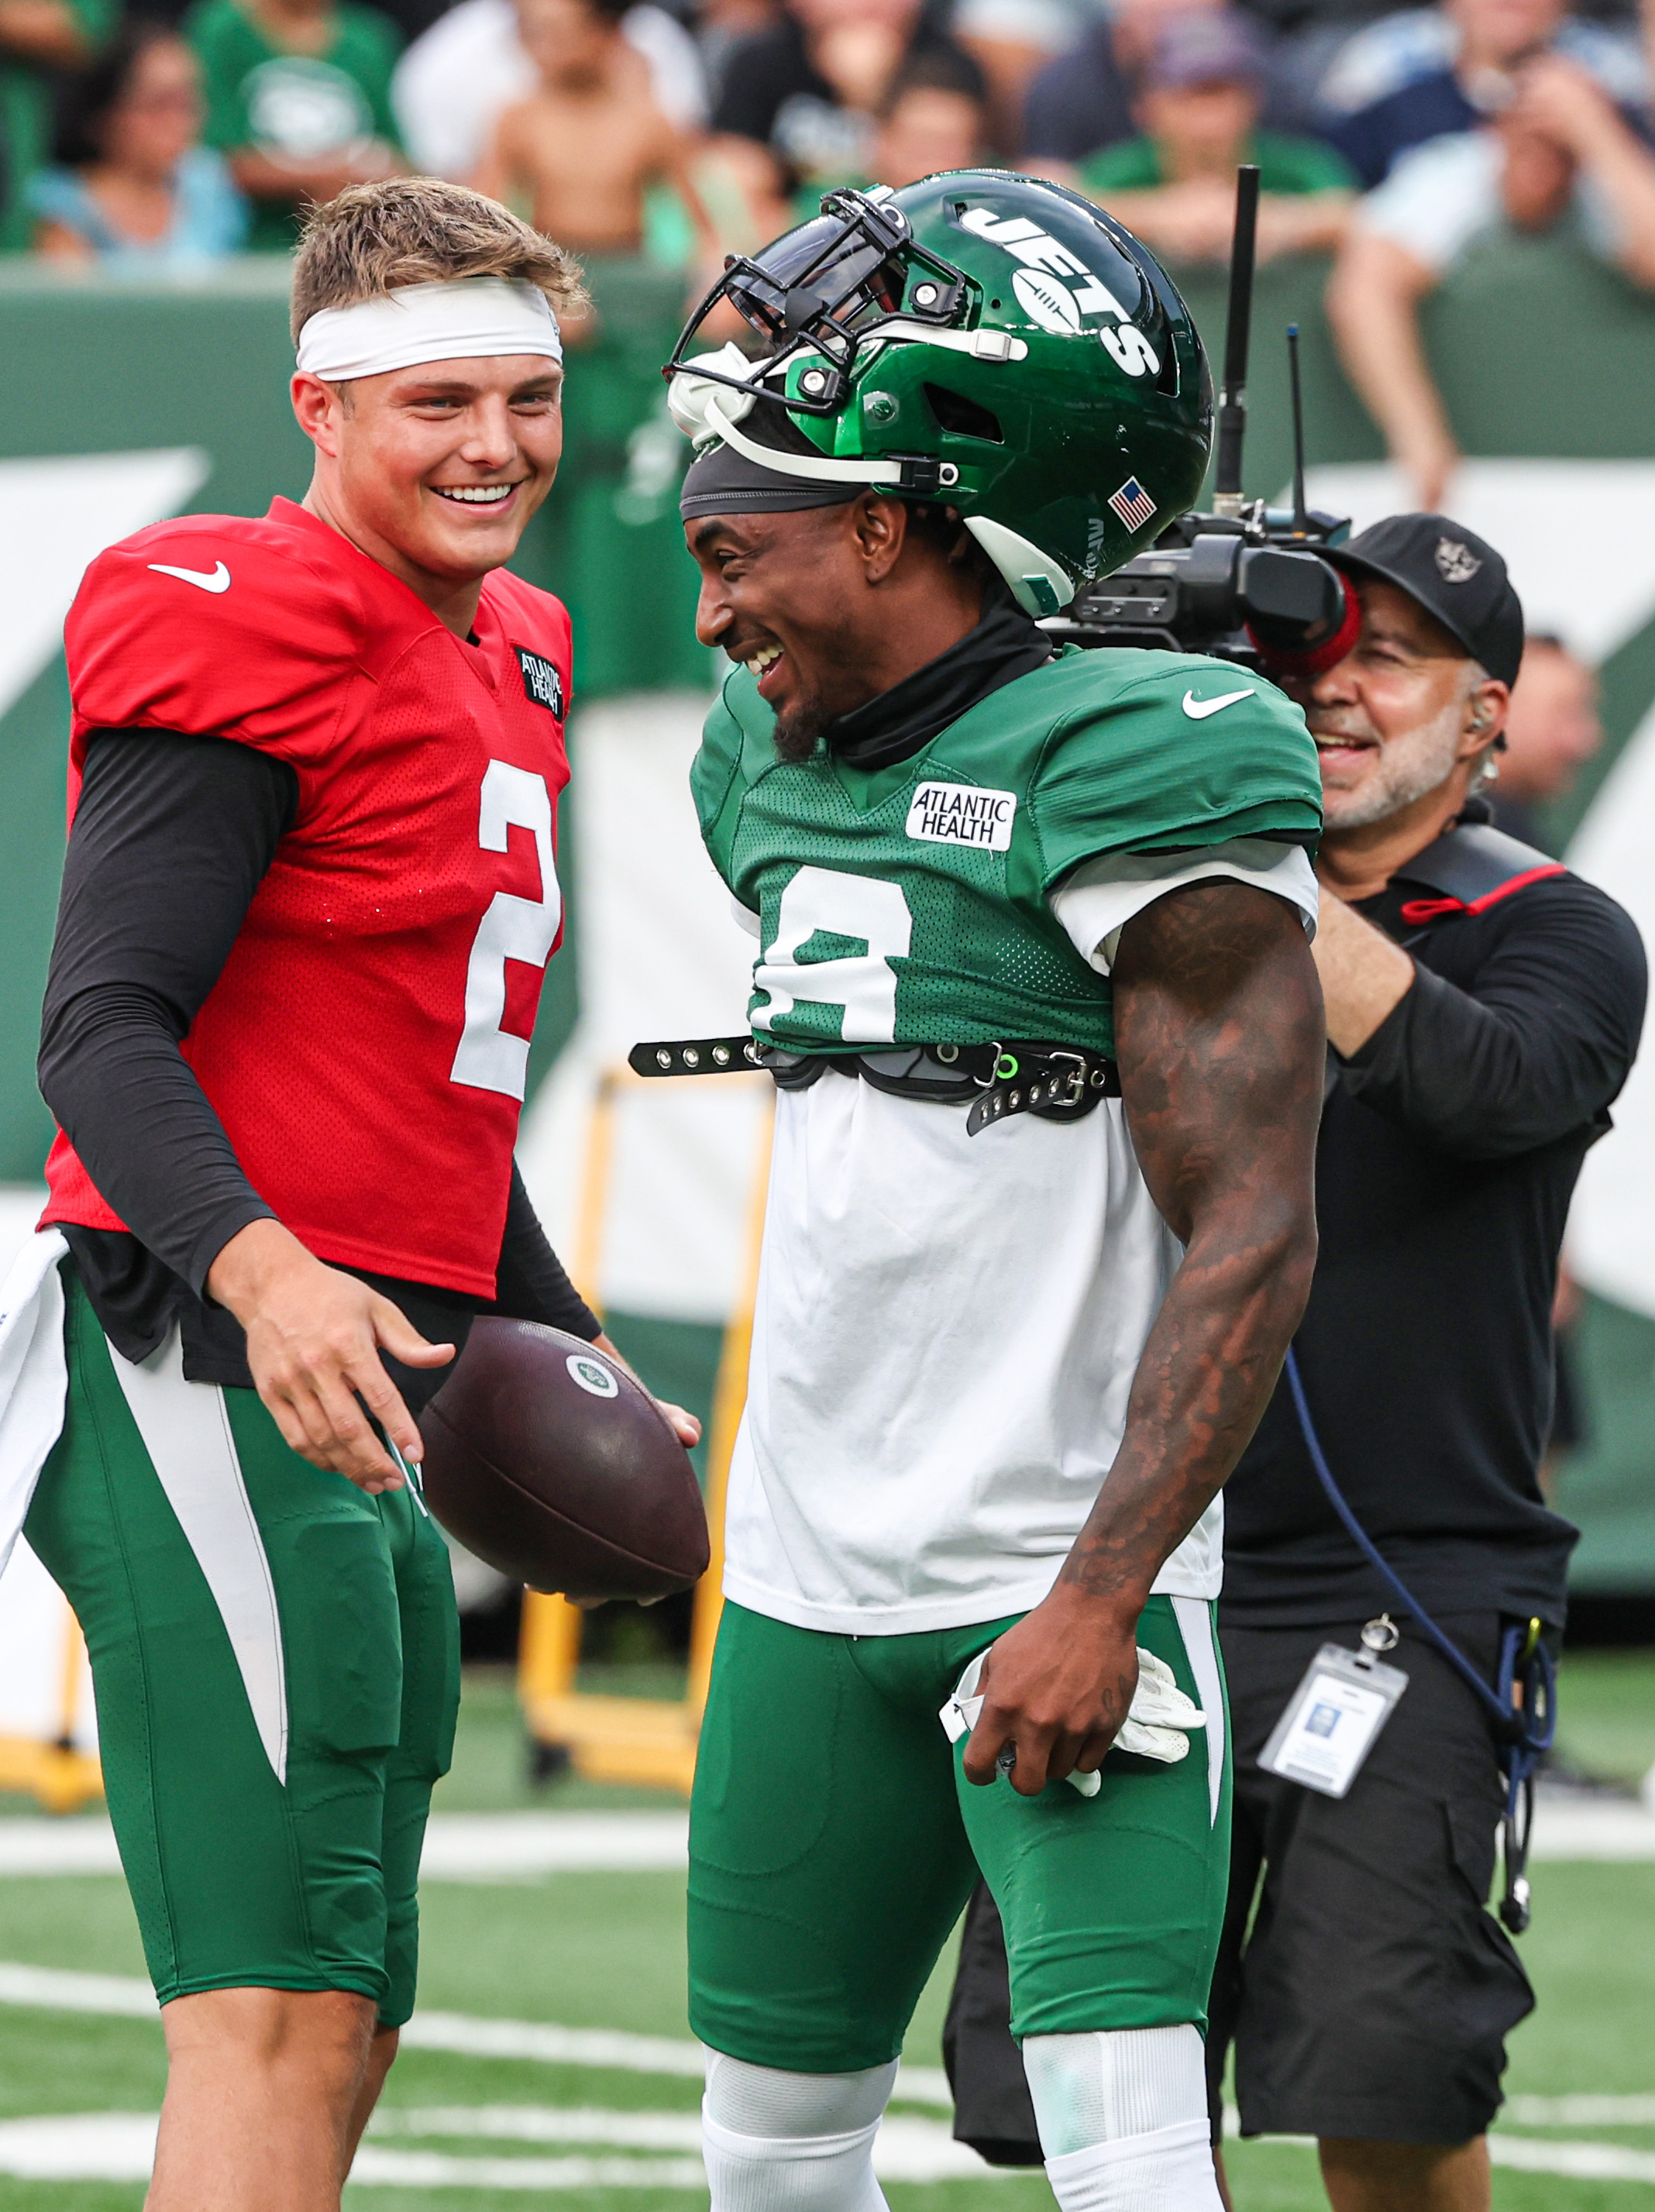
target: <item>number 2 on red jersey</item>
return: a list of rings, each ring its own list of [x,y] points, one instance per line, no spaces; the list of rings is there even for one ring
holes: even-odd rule
[[[525,1098],[529,1042],[503,1029],[508,958],[544,969],[557,936],[561,917],[561,894],[555,872],[552,845],[552,802],[543,776],[495,759],[490,763],[481,786],[478,838],[482,850],[507,852],[511,825],[532,833],[538,859],[541,896],[534,900],[503,891],[496,894],[479,924],[469,957],[465,987],[464,1031],[450,1073],[453,1083]]]

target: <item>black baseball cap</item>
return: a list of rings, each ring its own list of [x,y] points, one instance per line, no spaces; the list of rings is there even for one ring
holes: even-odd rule
[[[1353,577],[1372,576],[1391,583],[1415,599],[1491,676],[1510,685],[1516,681],[1525,641],[1523,611],[1501,556],[1482,538],[1445,515],[1416,513],[1387,517],[1341,546],[1326,549],[1326,558]]]

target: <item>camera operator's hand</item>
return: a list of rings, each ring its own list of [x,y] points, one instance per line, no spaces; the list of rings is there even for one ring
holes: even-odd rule
[[[984,1702],[964,1753],[966,1778],[980,1787],[995,1780],[1002,1752],[1015,1751],[1008,1778],[1018,1792],[1030,1797],[1074,1771],[1096,1771],[1128,1714],[1138,1683],[1137,1610],[1102,1602],[1074,1583],[1060,1582],[1043,1602],[998,1638],[986,1655],[977,1686]]]

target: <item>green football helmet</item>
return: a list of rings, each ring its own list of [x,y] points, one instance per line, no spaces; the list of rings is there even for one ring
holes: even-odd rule
[[[1030,615],[1050,616],[1152,541],[1171,517],[1194,506],[1207,466],[1212,433],[1212,385],[1203,349],[1189,310],[1153,255],[1109,216],[1066,188],[1005,171],[973,169],[940,173],[902,190],[830,191],[819,215],[750,258],[734,257],[687,325],[666,372],[673,417],[703,447],[718,439],[771,470],[829,483],[864,484],[953,507]],[[733,344],[697,357],[689,351],[709,313],[727,299],[765,347],[757,361]],[[780,400],[796,434],[793,451],[755,437],[741,425],[759,399]]]

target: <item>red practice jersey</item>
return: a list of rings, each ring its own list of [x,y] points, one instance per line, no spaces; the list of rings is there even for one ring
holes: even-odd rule
[[[484,580],[472,643],[455,637],[404,583],[298,506],[279,499],[264,520],[192,515],[147,528],[104,553],[88,569],[65,626],[74,717],[69,792],[71,823],[88,737],[101,729],[151,728],[243,742],[289,763],[298,777],[298,807],[222,971],[181,1047],[253,1184],[288,1227],[322,1259],[484,1297],[493,1296],[532,1022],[562,917],[554,856],[557,796],[568,777],[563,724],[570,678],[569,616],[558,600],[499,570]],[[122,1228],[61,1133],[49,1156],[46,1220]]]

